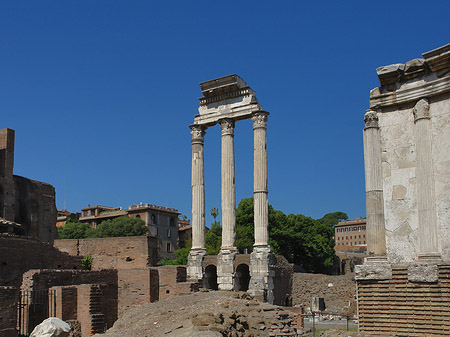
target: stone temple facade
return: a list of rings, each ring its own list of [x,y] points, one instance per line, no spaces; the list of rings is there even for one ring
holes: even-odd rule
[[[366,191],[368,255],[364,264],[356,268],[360,330],[377,335],[384,335],[394,332],[399,336],[450,336],[450,282],[450,168],[450,44],[422,54],[423,58],[414,59],[404,64],[395,64],[378,68],[377,72],[381,86],[372,90],[370,94],[370,109],[365,113],[364,144]]]
[[[268,302],[273,302],[273,277],[274,273],[271,266],[275,264],[275,258],[268,243],[268,184],[266,131],[268,112],[264,111],[256,98],[255,93],[238,75],[231,75],[201,83],[200,86],[204,97],[200,98],[199,114],[195,116],[194,122],[191,126],[192,143],[192,247],[188,261],[188,276],[193,279],[202,279],[204,275],[203,260],[206,253],[205,244],[205,195],[204,172],[204,136],[207,128],[219,124],[221,128],[222,141],[221,150],[222,226],[222,244],[217,263],[217,278],[218,288],[222,290],[235,290],[236,271],[234,262],[238,251],[235,245],[236,222],[235,215],[236,204],[235,189],[234,132],[235,122],[251,118],[253,122],[254,140],[254,206],[255,238],[254,249],[250,257],[250,281],[248,291],[256,296],[264,297]]]

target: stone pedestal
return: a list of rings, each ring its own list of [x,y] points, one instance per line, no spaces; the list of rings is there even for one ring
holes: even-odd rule
[[[235,276],[234,263],[235,257],[238,252],[237,249],[225,249],[223,247],[218,255],[217,277],[217,281],[219,290],[234,290],[235,285],[234,282],[234,274]]]
[[[188,257],[187,274],[189,279],[198,280],[202,279],[203,277],[203,271],[202,267],[203,259],[206,254],[206,249],[191,249]]]
[[[259,247],[255,246],[253,251],[250,256],[250,280],[248,292],[253,296],[261,300],[264,300],[273,305],[274,296],[273,292],[274,286],[273,281],[274,273],[273,266],[275,263],[275,257],[269,246]]]

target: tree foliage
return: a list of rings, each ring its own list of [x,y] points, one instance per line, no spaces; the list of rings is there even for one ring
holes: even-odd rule
[[[176,259],[163,259],[160,263],[160,265],[187,265],[189,253],[192,246],[192,239],[188,239],[186,242],[186,247],[175,250]]]
[[[76,220],[69,219],[64,226],[58,228],[59,238],[62,239],[72,239],[93,238],[112,237],[135,236],[145,235],[148,230],[148,228],[143,220],[138,218],[132,218],[125,215],[117,218],[106,220],[101,223],[95,228],[91,228],[89,225]]]
[[[326,214],[318,221],[322,223],[322,224],[327,225],[334,228],[335,225],[342,221],[344,221],[348,220],[348,217],[346,213],[342,212],[334,212],[332,213],[328,213]]]
[[[58,232],[60,240],[61,239],[79,239],[86,238],[86,231],[90,228],[89,224],[82,223],[77,220],[72,220],[74,219],[69,218],[63,227],[58,227]]]
[[[305,216],[301,214],[294,215],[294,214],[285,215],[282,211],[273,209],[269,204],[269,243],[274,253],[282,255],[287,258],[289,262],[301,265],[307,272],[316,272],[325,273],[331,270],[335,256],[334,249],[333,229],[329,225]],[[247,198],[240,201],[236,213],[236,245],[241,253],[246,248],[250,253],[254,240],[254,223],[253,198]],[[339,213],[346,214],[341,212],[330,213],[332,214]]]

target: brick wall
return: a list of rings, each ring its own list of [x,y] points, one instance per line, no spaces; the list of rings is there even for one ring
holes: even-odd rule
[[[439,265],[438,270],[438,278],[436,282],[414,282],[408,280],[408,267],[402,267],[392,268],[392,280],[371,280],[357,281],[358,287],[358,305],[359,329],[367,335],[384,336],[408,336],[450,336],[450,265]]]
[[[324,297],[326,308],[331,310],[334,309],[338,310],[348,305],[349,301],[354,304],[354,298],[356,294],[356,285],[352,274],[342,275],[330,275],[303,273],[294,273],[293,288],[293,305],[303,304],[307,307],[311,307],[311,302],[313,297]]]
[[[69,269],[73,268],[77,269],[81,269],[80,258],[71,256],[62,252],[48,244],[43,243],[36,239],[28,237],[5,235],[0,235],[0,285],[9,285],[19,287],[21,282],[22,274],[31,269]]]
[[[60,250],[73,256],[93,256],[92,270],[109,269],[113,269],[124,270],[146,268],[148,266],[156,266],[158,262],[157,239],[153,237],[145,236],[136,236],[132,237],[103,238],[87,239],[79,239],[55,240],[54,246]]]
[[[31,270],[24,273],[21,289],[24,290],[41,290],[48,289],[55,286],[66,286],[84,284],[109,284],[115,286],[117,289],[117,270],[86,271],[78,270]]]
[[[157,301],[159,292],[159,283],[158,270],[155,268],[146,268],[144,269],[120,270],[118,272],[118,297],[119,315],[127,308],[133,305],[139,305]]]
[[[0,286],[0,337],[16,337],[17,335],[15,328],[17,320],[17,303],[19,296],[19,289],[14,287],[6,287]]]

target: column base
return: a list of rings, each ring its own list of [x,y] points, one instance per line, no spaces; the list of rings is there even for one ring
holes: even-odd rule
[[[219,290],[225,290],[230,291],[234,289],[234,279],[235,269],[234,265],[235,257],[238,252],[237,248],[233,247],[228,248],[222,248],[218,255],[217,281]]]
[[[426,253],[418,254],[418,261],[420,262],[432,264],[440,264],[442,263],[442,259],[440,253],[436,253],[438,252],[434,253]]]
[[[187,274],[189,279],[200,280],[204,279],[203,278],[203,269],[202,267],[203,259],[206,254],[206,249],[202,248],[198,249],[191,249],[188,257]]]
[[[364,258],[364,264],[381,263],[388,263],[387,257],[385,255],[383,256],[369,256]]]
[[[392,279],[392,265],[388,262],[387,258],[384,254],[383,256],[369,256],[364,259],[364,264],[355,266],[355,278],[358,282],[358,280],[387,280]]]
[[[274,300],[273,288],[274,290],[273,278],[275,274],[273,267],[275,263],[275,256],[268,245],[266,246],[255,246],[253,251],[250,255],[250,280],[248,293],[260,300],[266,301],[272,305]]]

